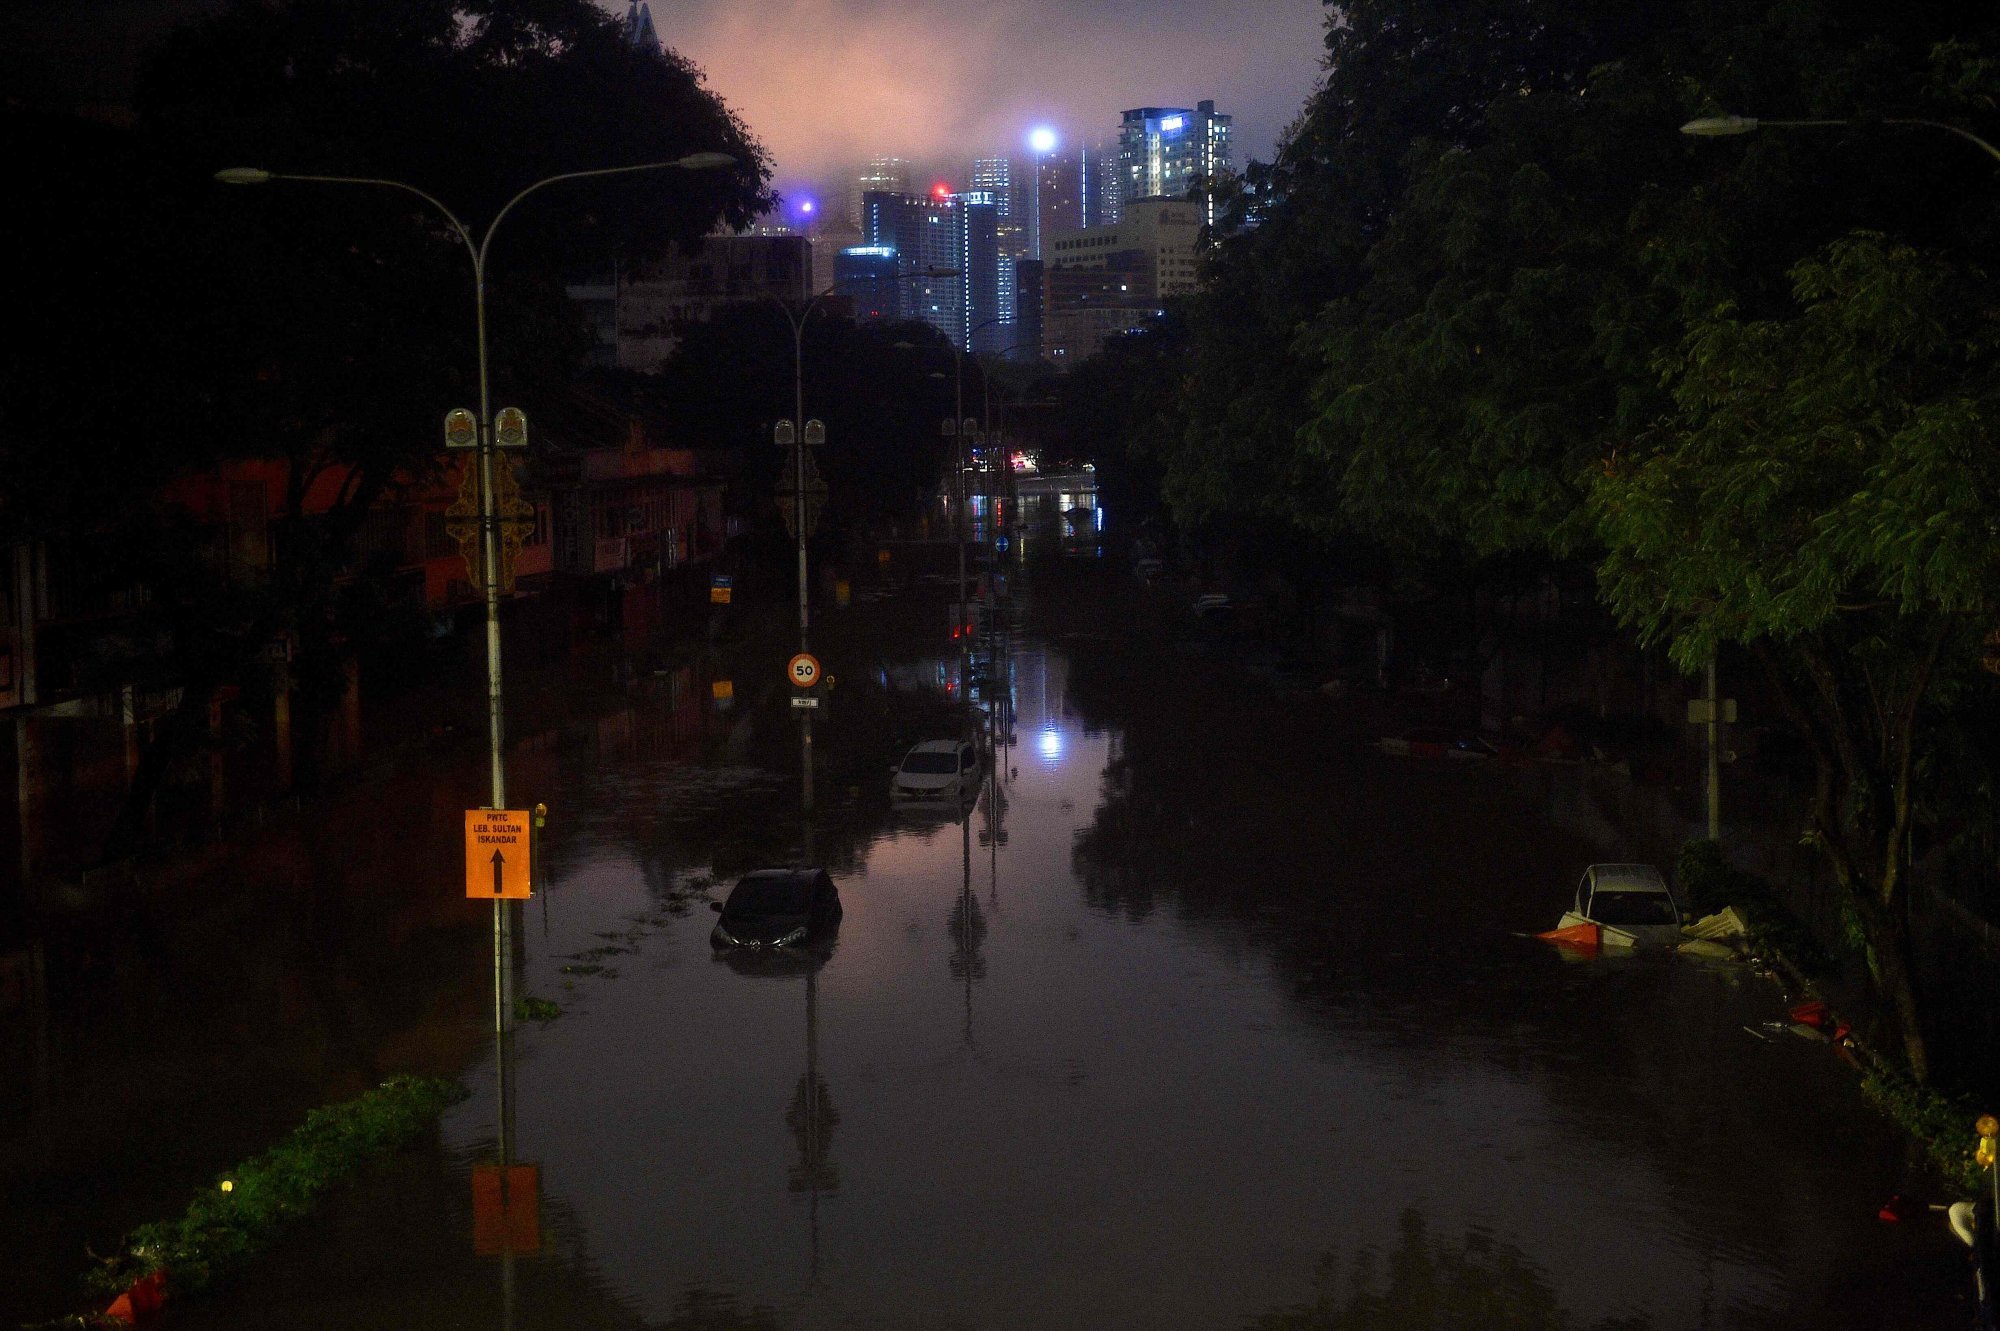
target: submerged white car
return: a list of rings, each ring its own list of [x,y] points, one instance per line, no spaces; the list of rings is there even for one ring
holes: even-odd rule
[[[958,740],[933,740],[917,744],[906,754],[891,776],[892,802],[916,804],[926,803],[956,805],[969,801],[976,795],[983,773],[978,750],[972,743]]]
[[[1579,883],[1573,908],[1562,915],[1557,930],[1590,925],[1598,926],[1601,946],[1608,948],[1671,948],[1681,943],[1684,914],[1660,870],[1650,864],[1608,863],[1588,866]]]

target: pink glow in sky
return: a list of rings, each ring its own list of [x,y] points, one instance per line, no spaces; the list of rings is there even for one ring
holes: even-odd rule
[[[1067,145],[1114,139],[1120,110],[1145,105],[1189,105],[1207,97],[1235,118],[1238,160],[1268,156],[1276,136],[1298,111],[1318,76],[1324,9],[1316,0],[917,0],[652,0],[652,15],[662,41],[694,61],[772,155],[779,180],[825,179],[875,155],[895,155],[948,174],[976,156],[1024,153],[1026,132],[1038,123],[1054,127]],[[626,0],[599,0],[622,18]]]

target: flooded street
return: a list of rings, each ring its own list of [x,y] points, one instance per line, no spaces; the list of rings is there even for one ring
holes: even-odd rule
[[[356,834],[355,869],[372,876],[317,917],[363,933],[315,984],[309,918],[264,964],[312,1042],[351,1047],[278,1086],[325,1088],[411,1066],[461,1075],[473,1094],[445,1117],[441,1149],[400,1158],[334,1202],[226,1295],[172,1312],[186,1327],[1327,1328],[1372,1327],[1930,1328],[1963,1317],[1963,1262],[1935,1216],[1883,1225],[1874,1211],[1893,1192],[1930,1195],[1906,1148],[1825,1047],[1744,1031],[1782,1012],[1780,990],[1741,967],[1663,957],[1574,963],[1522,934],[1551,926],[1584,863],[1620,855],[1557,830],[1532,772],[1433,768],[1375,754],[1367,717],[1314,695],[1261,692],[1140,626],[1146,594],[1107,572],[1050,579],[1024,592],[1015,630],[984,670],[1011,694],[1015,724],[986,789],[961,818],[888,806],[887,766],[931,727],[960,681],[938,654],[945,592],[918,584],[846,612],[825,657],[844,679],[827,708],[821,809],[811,832],[846,912],[824,960],[717,955],[709,907],[743,871],[793,858],[801,842],[791,721],[746,682],[778,662],[737,663],[735,711],[719,712],[708,679],[644,694],[592,726],[525,743],[510,765],[511,788],[553,806],[540,892],[519,917],[519,993],[558,1004],[558,1019],[520,1024],[512,1084],[514,1157],[540,1167],[542,1252],[504,1260],[474,1254],[468,1169],[493,1152],[497,1081],[484,1016],[484,909],[458,897],[451,841],[461,791],[376,790],[385,824]],[[269,1144],[304,1090],[259,1104],[248,1074],[159,1091],[158,1112],[189,1116],[192,1137]],[[178,1039],[277,1063],[285,1018],[255,1016],[251,992],[188,1011]],[[90,1215],[89,1191],[117,1192],[118,1163],[102,1157],[13,1182],[5,1214]],[[357,920],[421,873],[440,901],[380,939]],[[193,1147],[184,1168],[146,1173],[151,1219],[215,1165]],[[69,1261],[69,1233],[39,1224],[40,1261]],[[90,1082],[74,1059],[59,1098]]]

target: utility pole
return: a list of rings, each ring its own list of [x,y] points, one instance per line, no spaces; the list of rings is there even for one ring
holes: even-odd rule
[[[478,560],[468,557],[468,571],[479,575],[485,610],[486,689],[490,811],[505,811],[504,720],[500,610],[504,580],[502,524],[515,516],[499,512],[498,477],[511,477],[511,464],[498,450],[527,447],[527,421],[518,409],[491,410],[487,306],[488,259],[495,234],[508,214],[532,193],[560,182],[671,169],[696,171],[733,167],[736,159],[720,152],[701,152],[668,161],[567,172],[542,178],[520,190],[501,207],[476,242],[472,230],[438,199],[413,185],[391,179],[278,173],[259,168],[229,168],[215,173],[215,180],[228,185],[258,185],[278,181],[388,188],[418,197],[444,217],[471,260],[479,404],[476,417],[461,408],[446,415],[446,446],[473,449],[477,480]],[[511,1161],[512,1125],[509,1052],[513,992],[511,904],[496,891],[492,904],[492,932],[497,1148],[503,1170]]]
[[[1718,694],[1716,655],[1711,653],[1706,669],[1705,723],[1707,746],[1706,760],[1707,772],[1706,802],[1708,839],[1720,842],[1721,838],[1721,798],[1720,791],[1721,745],[1720,727],[1723,709]]]

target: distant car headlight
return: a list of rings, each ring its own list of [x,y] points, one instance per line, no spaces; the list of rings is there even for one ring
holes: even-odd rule
[[[774,941],[774,945],[781,946],[795,945],[804,942],[808,932],[806,926],[800,926],[785,934]]]

